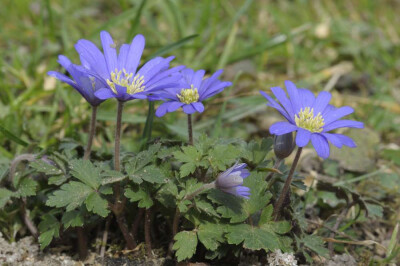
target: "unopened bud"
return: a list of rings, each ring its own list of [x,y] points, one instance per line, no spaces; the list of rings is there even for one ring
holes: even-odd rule
[[[295,146],[292,133],[286,133],[288,134],[279,135],[275,135],[274,144],[274,150],[275,154],[278,159],[284,159],[288,157],[292,152],[293,151]]]

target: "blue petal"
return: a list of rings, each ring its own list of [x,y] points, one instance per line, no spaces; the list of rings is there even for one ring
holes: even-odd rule
[[[314,115],[316,115],[319,113],[323,114],[322,113],[329,103],[330,99],[331,99],[331,95],[330,93],[326,91],[321,91],[323,92],[320,92],[316,99],[313,107],[314,111]]]
[[[184,103],[175,101],[171,101],[173,102],[170,102],[170,104],[167,110],[169,111],[167,112],[173,112],[175,111],[184,105]]]
[[[199,70],[195,72],[192,78],[191,83],[194,87],[195,88],[199,89],[205,73],[205,70]]]
[[[80,89],[74,81],[65,75],[61,73],[54,71],[49,71],[47,74],[56,78],[63,82],[67,83],[68,84],[77,90],[80,91]]]
[[[87,68],[92,70],[96,72],[101,76],[106,79],[110,77],[110,73],[107,68],[106,62],[103,54],[98,48],[95,44],[87,40],[83,39],[79,40],[75,46],[76,51],[79,53],[81,60],[82,64]],[[88,64],[83,64],[86,63]]]
[[[337,108],[328,113],[325,114],[323,118],[324,118],[324,123],[327,125],[334,121],[335,121],[341,118],[354,112],[354,109],[348,106],[344,106],[344,107]]]
[[[191,104],[197,112],[202,113],[204,110],[204,105],[200,102],[196,102]]]
[[[196,111],[191,104],[187,104],[183,105],[183,111],[187,114],[192,114],[196,112]]]
[[[334,135],[336,134],[326,133],[322,133],[323,136],[330,142],[335,146],[338,148],[341,148],[343,145],[340,139],[336,136]]]
[[[307,145],[310,140],[310,138],[312,134],[311,132],[307,130],[302,128],[298,128],[296,138],[296,145],[300,147],[303,147]]]
[[[312,107],[313,106],[315,101],[315,97],[313,93],[309,90],[305,89],[300,88],[302,89],[298,89],[299,97],[300,95],[300,100],[301,108],[310,107]]]
[[[202,93],[207,90],[210,85],[214,83],[223,72],[223,70],[221,69],[217,71],[210,77],[205,79],[204,79],[199,88],[198,87],[200,96]]]
[[[122,44],[122,46],[120,48],[118,58],[118,69],[119,71],[125,69],[125,65],[128,57],[127,57],[129,49],[129,45],[127,44]],[[130,73],[129,71],[128,73]]]
[[[177,80],[178,80],[183,76],[178,72],[181,70],[185,68],[186,67],[182,65],[180,66],[174,67],[162,72],[162,73],[159,74],[146,84],[147,86],[151,86],[156,83],[163,80],[164,78],[168,77],[173,74],[174,75],[173,77]]]
[[[299,93],[297,88],[295,84],[292,82],[288,80],[286,81],[285,82],[285,86],[287,90],[292,106],[294,113],[298,113],[300,110],[302,106],[301,106]]]
[[[157,117],[161,117],[165,115],[167,112],[167,110],[170,104],[170,102],[165,102],[161,104],[157,109],[155,113],[155,114]]]
[[[225,88],[232,85],[232,83],[230,82],[221,82],[219,81],[216,85],[212,84],[207,90],[203,91],[203,94],[200,94],[199,101],[202,101],[215,95],[219,93],[225,89],[223,88]]]
[[[271,134],[277,135],[281,135],[292,132],[298,129],[298,127],[288,122],[284,121],[280,122],[277,122],[270,126],[269,130]]]
[[[328,142],[325,137],[320,134],[316,133],[315,133],[311,135],[311,141],[316,151],[319,156],[325,159],[329,157],[330,151],[329,145]]]
[[[104,31],[103,30],[100,34],[101,41],[104,53],[104,55],[107,66],[109,73],[114,72],[117,67],[117,54],[115,46],[116,45],[113,40],[111,36],[108,32]]]
[[[294,122],[291,117],[290,117],[286,111],[286,110],[283,109],[281,105],[280,105],[274,100],[266,93],[262,91],[259,91],[261,95],[263,95],[268,101],[270,103],[266,105],[276,109],[277,110],[289,121],[293,123],[295,123]]]
[[[107,88],[102,88],[95,92],[95,96],[98,98],[102,100],[105,100],[111,98],[115,98],[116,96],[112,91],[111,89]]]
[[[272,87],[271,89],[273,93],[276,97],[288,114],[292,119],[293,121],[295,113],[293,111],[292,105],[288,98],[287,98],[286,94],[283,89],[282,89],[279,87]]]
[[[126,69],[128,73],[136,73],[137,68],[140,62],[141,57],[145,46],[145,39],[142,35],[138,34],[140,35],[136,35],[132,41],[128,52],[127,59],[125,66]]]
[[[331,134],[334,135],[340,140],[342,144],[349,147],[354,148],[357,146],[355,142],[350,137],[340,134]]]
[[[165,59],[161,57],[158,57],[151,60],[146,63],[138,72],[139,76],[144,76],[145,84],[151,80],[158,72],[168,69],[170,61],[174,60],[174,56],[171,56]]]
[[[362,122],[350,120],[337,120],[323,127],[323,132],[327,132],[334,129],[347,127],[354,128],[364,128],[364,124]]]

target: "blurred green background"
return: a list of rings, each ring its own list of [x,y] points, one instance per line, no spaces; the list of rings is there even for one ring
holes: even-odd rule
[[[351,105],[357,110],[351,118],[363,121],[379,139],[379,145],[391,145],[396,148],[400,141],[399,135],[400,121],[399,71],[400,65],[399,1],[369,1],[365,0],[341,1],[235,1],[121,0],[117,1],[61,0],[55,1],[1,0],[0,21],[0,115],[2,131],[0,138],[0,156],[9,159],[22,151],[48,148],[65,138],[73,138],[81,143],[85,142],[89,116],[89,107],[76,91],[46,74],[50,70],[62,71],[57,62],[57,55],[63,54],[71,58],[74,63],[80,62],[73,46],[79,39],[84,38],[99,44],[99,31],[108,30],[119,44],[130,41],[135,34],[140,33],[147,37],[144,59],[149,58],[165,46],[172,45],[165,55],[176,55],[173,65],[184,64],[193,69],[206,69],[209,73],[221,68],[225,69],[223,79],[233,81],[235,85],[207,102],[205,113],[195,116],[195,128],[197,134],[204,131],[215,137],[221,136],[249,138],[267,136],[269,125],[280,118],[276,112],[265,106],[266,101],[259,95],[258,90],[268,91],[271,86],[283,86],[283,81],[288,79],[315,92],[328,89],[333,95],[333,104],[338,105]],[[147,103],[143,101],[132,101],[127,106],[124,116],[125,123],[123,145],[125,150],[137,150],[147,113]],[[98,134],[94,146],[95,150],[105,151],[111,148],[116,101],[110,100],[100,106]],[[180,111],[155,119],[153,136],[180,139],[186,138],[186,119]],[[26,142],[26,146],[18,144],[16,137]]]

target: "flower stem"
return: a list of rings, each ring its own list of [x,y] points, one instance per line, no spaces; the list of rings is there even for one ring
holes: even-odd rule
[[[121,130],[122,118],[122,114],[124,103],[125,102],[119,101],[118,100],[117,118],[116,122],[115,137],[114,157],[114,170],[119,171],[120,171],[120,146]]]
[[[87,144],[84,155],[83,159],[86,160],[90,158],[91,150],[94,137],[96,129],[96,124],[97,110],[97,106],[92,106],[92,111],[90,125],[89,135]]]
[[[114,194],[115,200],[114,204],[110,204],[110,207],[114,214],[116,218],[119,227],[122,233],[127,244],[128,249],[132,250],[136,248],[136,243],[135,239],[131,233],[129,232],[128,228],[124,214],[125,208],[126,198],[121,198],[121,188],[120,183],[116,183],[113,188],[113,192]],[[121,134],[122,114],[124,102],[118,101],[117,115],[115,135],[114,164],[114,170],[120,171],[120,142]]]
[[[273,218],[274,216],[276,221],[279,217],[282,210],[283,204],[290,190],[290,187],[293,175],[296,167],[299,161],[300,156],[302,151],[302,147],[298,147],[298,149],[294,160],[283,188],[281,192],[280,196],[275,204],[273,214]]]
[[[209,189],[214,188],[216,187],[215,182],[215,181],[207,184],[205,184],[201,187],[191,194],[185,196],[184,199],[185,200],[190,200],[192,199],[199,194],[204,191]]]
[[[151,237],[150,228],[151,230],[152,217],[151,208],[145,210],[145,219],[144,223],[145,237],[146,250],[147,256],[148,258],[152,258]]]
[[[193,137],[192,122],[192,115],[190,114],[188,114],[188,136],[189,140],[188,144],[191,145],[193,145]]]

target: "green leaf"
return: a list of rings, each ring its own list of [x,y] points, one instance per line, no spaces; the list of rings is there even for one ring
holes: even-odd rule
[[[166,178],[163,172],[157,167],[153,165],[149,165],[151,166],[147,166],[140,170],[134,173],[134,179],[139,178],[152,184],[156,183],[160,184],[162,183],[166,183]]]
[[[93,189],[86,185],[80,182],[72,181],[68,183],[63,185],[62,185],[60,190],[55,191],[52,195],[50,195],[46,203],[47,206],[54,207],[66,207],[66,210],[69,211],[73,210],[78,207],[82,205],[86,199],[93,191]]]
[[[167,182],[169,183],[164,184],[158,192],[156,196],[157,200],[163,205],[168,208],[174,208],[177,206],[175,205],[177,194],[178,196],[178,189],[176,185],[172,182]]]
[[[220,171],[226,170],[228,166],[232,165],[237,159],[240,153],[239,149],[232,145],[217,145],[209,152],[208,159],[211,165],[215,170]]]
[[[151,145],[148,149],[137,154],[126,166],[126,170],[128,174],[132,174],[137,171],[143,168],[155,160],[157,152],[161,149],[161,144],[154,144],[156,145]]]
[[[120,172],[113,170],[107,170],[101,173],[101,185],[111,184],[114,183],[119,182],[128,177]]]
[[[51,242],[52,240],[55,236],[55,230],[53,229],[46,231],[42,233],[40,233],[39,239],[40,249],[42,250],[48,246]]]
[[[259,165],[260,163],[264,161],[268,153],[271,151],[273,143],[273,139],[272,138],[268,138],[266,139],[262,139],[261,143],[257,142],[259,141],[254,141],[254,140],[248,143],[241,156],[246,159],[246,160],[255,164],[255,165]]]
[[[58,175],[63,174],[63,171],[57,167],[44,161],[40,159],[33,161],[28,165],[36,170],[41,173],[43,173],[50,176],[53,175]]]
[[[176,241],[173,246],[173,250],[176,250],[176,255],[178,262],[183,261],[181,260],[189,259],[194,255],[196,251],[197,243],[198,242],[196,232],[192,231],[182,231],[175,235],[174,240]]]
[[[273,209],[273,205],[271,204],[268,205],[268,206],[263,209],[261,214],[260,219],[258,224],[261,225],[262,225],[272,220]]]
[[[225,225],[217,224],[205,223],[207,224],[201,224],[198,229],[197,233],[199,241],[209,250],[214,251],[220,246],[220,243],[223,243],[225,239],[224,238],[224,234],[226,230],[226,226]]]
[[[197,208],[203,212],[207,213],[209,215],[217,217],[221,217],[220,216],[216,211],[214,206],[208,202],[203,200],[196,200],[195,203],[196,208]]]
[[[49,177],[48,182],[49,185],[56,185],[58,186],[64,183],[68,180],[68,177],[65,175],[59,175],[55,176]]]
[[[231,223],[243,222],[249,215],[245,212],[244,205],[245,204],[244,199],[235,196],[221,191],[216,189],[215,189],[210,192],[207,196],[211,201],[220,205],[217,209],[217,211],[222,217],[226,218],[230,218]]]
[[[135,187],[133,188],[127,188],[124,195],[132,202],[134,202],[139,201],[138,206],[141,208],[149,208],[153,205],[153,201],[148,193],[140,187]]]
[[[278,236],[275,233],[264,228],[253,227],[247,224],[240,224],[236,225],[228,226],[228,231],[227,238],[229,244],[235,244],[237,245],[243,242],[243,247],[253,250],[257,250],[264,249],[267,251],[271,250],[280,249],[279,240]]]
[[[54,237],[59,237],[59,234],[60,224],[54,215],[48,213],[42,216],[42,221],[39,223],[38,227],[40,234],[39,239],[40,249],[42,250],[49,245]]]
[[[15,135],[15,134],[8,130],[0,124],[0,132],[7,138],[15,142],[16,143],[26,147],[28,144],[27,142],[21,139]]]
[[[108,208],[108,201],[102,198],[98,193],[94,191],[86,198],[85,203],[88,211],[90,211],[103,217],[107,217],[107,216],[109,213],[110,212]]]
[[[62,222],[64,226],[64,230],[68,229],[70,227],[80,227],[84,225],[84,218],[81,211],[76,210],[72,210],[74,211],[65,212],[62,217]]]
[[[23,178],[19,183],[17,190],[17,194],[22,197],[32,196],[36,195],[37,182],[28,177],[27,178]]]
[[[320,256],[327,257],[328,257],[329,253],[328,248],[327,250],[324,246],[324,243],[321,237],[314,235],[306,235],[305,237],[301,239],[301,242],[308,248],[313,251]]]
[[[179,161],[184,163],[182,165],[180,168],[180,175],[181,177],[185,177],[193,173],[196,169],[196,167],[203,166],[205,165],[202,159],[203,154],[194,146],[184,146],[186,147],[182,147],[182,151],[177,151],[173,153],[174,157]]]
[[[96,167],[88,160],[73,160],[70,164],[71,173],[74,177],[78,179],[87,185],[91,187],[96,190],[101,185],[100,169]]]
[[[0,209],[2,209],[11,198],[14,194],[14,192],[6,189],[4,188],[0,188]]]
[[[214,202],[221,205],[217,208],[217,212],[221,214],[225,218],[230,218],[231,223],[243,222],[245,220],[251,215],[263,209],[269,202],[271,197],[272,197],[271,193],[266,191],[267,184],[264,178],[264,174],[252,172],[250,176],[244,180],[244,186],[249,187],[251,192],[250,199],[246,200],[236,196],[217,190],[213,190],[208,194],[208,198]]]

